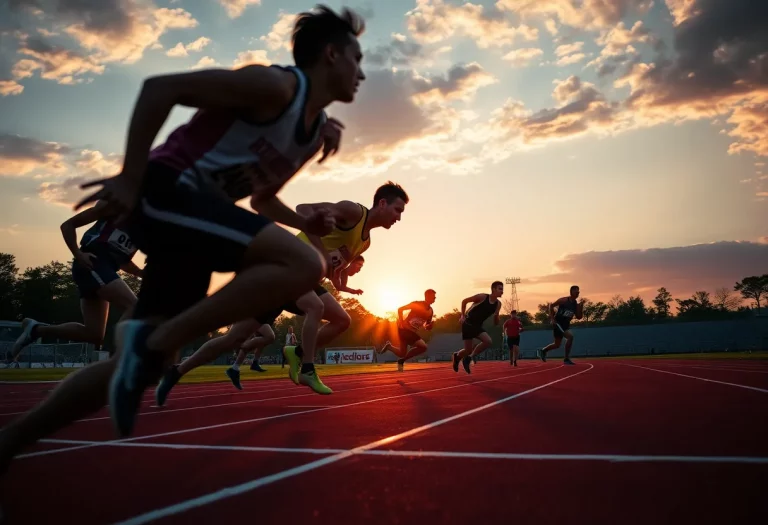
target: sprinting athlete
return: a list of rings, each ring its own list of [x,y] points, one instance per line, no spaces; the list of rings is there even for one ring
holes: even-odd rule
[[[369,209],[361,204],[349,201],[297,205],[297,212],[305,214],[316,213],[320,210],[327,210],[335,223],[333,231],[329,235],[320,236],[302,232],[297,235],[303,241],[316,247],[325,258],[328,270],[325,276],[337,290],[357,294],[363,291],[347,288],[350,263],[370,247],[370,230],[381,227],[389,229],[400,220],[409,198],[404,189],[398,184],[389,181],[376,189],[373,199],[373,206]],[[308,331],[306,324],[302,330],[302,344],[295,347],[284,347],[284,356],[289,365],[289,375],[296,384],[305,384],[317,392],[326,394],[333,392],[319,380],[314,367],[315,349],[326,345],[349,328],[351,318],[326,288],[319,284],[315,287],[316,297],[322,307],[322,319],[329,321],[317,332]],[[305,306],[297,301],[294,306],[306,311]],[[307,303],[309,298],[302,297]]]
[[[434,313],[432,307],[436,299],[436,292],[430,289],[425,292],[423,301],[414,301],[398,308],[398,329],[399,345],[396,349],[389,340],[377,353],[382,354],[388,350],[392,351],[398,358],[397,367],[401,373],[404,369],[404,365],[407,360],[422,354],[427,351],[427,344],[417,331],[421,329],[431,330],[433,326],[432,320]],[[404,311],[408,311],[407,317],[403,319]]]
[[[483,327],[483,323],[492,315],[494,316],[494,324],[499,325],[499,313],[501,306],[500,298],[503,294],[503,283],[496,281],[491,284],[491,294],[479,294],[466,298],[462,301],[460,322],[462,326],[462,338],[464,342],[464,348],[453,354],[453,369],[457,373],[460,360],[466,373],[470,373],[470,363],[473,357],[482,352],[491,345],[491,339]],[[475,338],[481,340],[473,349],[472,345]],[[469,311],[465,314],[467,303],[473,303]]]
[[[283,204],[276,193],[323,147],[321,161],[338,150],[340,129],[326,125],[325,108],[334,101],[353,102],[359,83],[365,79],[360,66],[362,58],[358,37],[364,30],[364,21],[352,11],[345,9],[340,16],[322,5],[318,10],[297,15],[292,38],[295,67],[250,65],[236,70],[212,69],[150,78],[144,82],[131,119],[123,168],[119,175],[81,186],[102,186],[75,206],[104,199],[119,216],[138,249],[149,256],[142,277],[142,287],[132,320],[121,323],[115,332],[119,358],[98,362],[69,375],[46,400],[0,431],[0,473],[20,449],[103,407],[107,402],[118,434],[124,436],[132,433],[135,416],[147,386],[161,377],[166,360],[195,338],[241,320],[265,314],[313,289],[326,272],[325,261],[311,248],[271,220],[322,236],[335,226],[325,210],[316,210],[310,215],[300,215]],[[179,104],[200,109],[190,121],[176,129],[150,156],[149,149],[174,106]],[[206,298],[210,278],[213,271],[237,273],[233,281]],[[248,196],[260,216],[237,206],[236,202]]]
[[[503,325],[503,329],[507,340],[507,344],[510,350],[510,365],[517,367],[517,363],[520,341],[520,335],[524,329],[521,321],[517,315],[517,311],[512,309],[511,316]]]
[[[242,364],[247,353],[243,348],[258,347],[258,357],[262,348],[276,340],[273,327],[277,318],[285,311],[298,315],[305,316],[303,331],[312,342],[316,340],[320,321],[323,317],[323,304],[314,290],[298,299],[295,304],[286,305],[282,308],[255,319],[248,319],[234,324],[225,335],[207,341],[191,356],[180,364],[170,367],[164,374],[155,391],[155,399],[158,406],[164,406],[170,392],[183,376],[191,371],[212,361],[223,353],[236,347],[240,348],[235,364],[224,372],[236,388],[242,390],[239,368]],[[333,391],[321,382],[317,374],[310,374],[303,382],[320,394],[329,394]],[[363,259],[359,256],[343,273],[349,272],[353,275],[359,272],[363,264]],[[295,373],[291,376],[289,368],[289,374],[294,382],[300,385],[301,379]],[[255,332],[259,333],[255,341],[246,340]]]
[[[137,297],[117,273],[121,269],[138,277],[142,277],[142,271],[132,260],[137,250],[128,234],[116,227],[104,202],[99,202],[94,206],[81,212],[66,220],[61,226],[61,231],[67,246],[73,254],[72,275],[79,292],[83,323],[70,322],[56,325],[48,325],[29,318],[23,320],[21,333],[12,348],[12,359],[16,364],[22,351],[35,340],[41,337],[47,337],[103,345],[110,305],[114,305],[123,310],[122,320],[129,318],[137,301]],[[76,229],[94,223],[83,235],[78,246]]]
[[[546,362],[546,353],[551,350],[559,348],[564,336],[566,339],[564,364],[569,365],[574,365],[570,358],[570,353],[573,342],[573,334],[569,329],[572,318],[582,319],[583,315],[583,302],[577,302],[580,292],[579,287],[575,285],[570,288],[570,296],[563,297],[550,304],[549,311],[550,322],[553,327],[554,342],[538,351],[539,356],[542,361]]]

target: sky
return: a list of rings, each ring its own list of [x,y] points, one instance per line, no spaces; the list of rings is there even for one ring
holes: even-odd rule
[[[640,295],[649,303],[661,285],[681,299],[696,291],[730,287],[744,276],[768,273],[768,34],[766,3],[749,0],[513,0],[464,2],[453,0],[327,1],[334,10],[350,6],[366,18],[367,28],[361,39],[366,77],[353,104],[331,105],[327,112],[346,124],[339,153],[321,166],[312,161],[280,194],[286,203],[352,200],[370,206],[375,188],[390,179],[402,185],[411,197],[401,221],[389,230],[374,229],[364,268],[349,284],[365,291],[359,299],[372,312],[381,316],[435,288],[437,315],[459,308],[463,298],[489,290],[490,282],[518,276],[519,307],[531,310],[566,294],[571,284],[581,285],[582,296],[594,300]],[[251,63],[291,64],[290,35],[294,14],[312,8],[313,2],[288,0],[9,0],[0,6],[0,251],[14,253],[20,269],[71,258],[58,226],[71,215],[81,182],[119,172],[132,107],[145,77],[212,67],[236,67]],[[158,136],[157,144],[193,114],[189,108],[176,108]],[[211,292],[232,276],[216,275]]]

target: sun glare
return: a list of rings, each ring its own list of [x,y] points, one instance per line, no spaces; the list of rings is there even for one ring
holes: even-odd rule
[[[390,281],[384,281],[379,284],[371,292],[370,310],[376,315],[382,317],[387,317],[389,312],[396,312],[399,307],[404,305],[411,301],[405,289],[401,283]]]

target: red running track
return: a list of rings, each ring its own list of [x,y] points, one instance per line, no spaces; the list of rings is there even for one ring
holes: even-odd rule
[[[516,370],[505,363],[481,362],[469,376],[446,365],[402,373],[329,377],[326,381],[337,393],[319,397],[284,380],[246,383],[244,392],[228,391],[225,384],[182,385],[173,392],[165,409],[153,408],[149,392],[132,439],[114,441],[106,411],[73,425],[17,458],[0,484],[2,507],[8,523],[58,523],[72,516],[79,523],[211,523],[231,518],[270,523],[397,523],[402,525],[488,523],[768,523],[768,502],[763,494],[768,482],[768,371],[765,363],[707,360],[579,360],[574,367],[524,360]],[[29,385],[27,401],[45,391],[38,385]],[[4,424],[15,416],[5,415],[0,420]]]

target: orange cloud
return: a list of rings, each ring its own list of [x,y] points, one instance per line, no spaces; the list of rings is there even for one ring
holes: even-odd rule
[[[239,68],[248,65],[258,64],[268,66],[272,63],[267,56],[266,50],[248,50],[239,53],[233,63],[233,68]]]
[[[71,149],[65,145],[52,142],[45,142],[26,137],[4,133],[0,133],[0,176],[22,176],[42,172],[59,174],[64,172],[66,168],[65,157],[71,153]]]
[[[278,16],[278,20],[271,28],[270,32],[266,35],[259,38],[264,42],[270,50],[275,51],[281,50],[291,51],[291,37],[296,17],[296,13],[286,13],[281,11]]]
[[[242,15],[243,13],[249,6],[261,4],[261,0],[217,0],[224,8],[230,18],[236,18]]]
[[[13,80],[0,80],[0,96],[9,96],[18,95],[22,93],[24,89],[23,85],[20,84]]]
[[[553,17],[568,26],[591,30],[613,26],[626,16],[632,13],[645,14],[653,3],[652,0],[538,0],[534,1],[526,0],[500,0],[495,4],[499,9],[512,12],[524,16],[534,16]]]
[[[543,56],[543,50],[536,48],[522,48],[511,51],[502,57],[502,59],[509,62],[516,67],[521,67],[529,64],[534,59]]]

